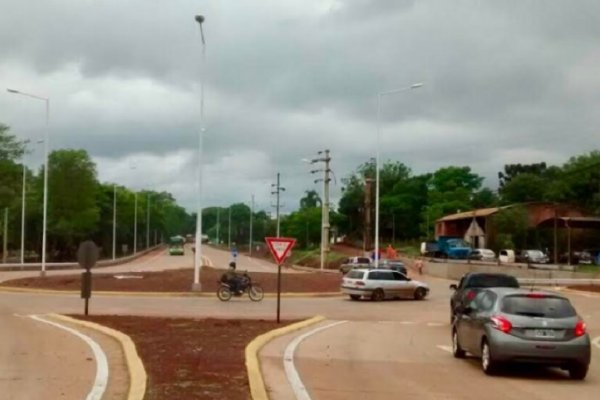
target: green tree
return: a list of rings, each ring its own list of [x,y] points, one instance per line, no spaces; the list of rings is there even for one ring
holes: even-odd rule
[[[301,209],[306,208],[313,208],[319,206],[321,206],[322,202],[322,201],[318,194],[315,190],[307,190],[305,191],[305,195],[300,201],[300,207]]]
[[[548,182],[544,177],[530,173],[521,173],[513,178],[502,187],[501,191],[503,203],[508,204],[537,201],[544,201]]]
[[[85,150],[58,150],[52,152],[49,156],[48,192],[48,226],[50,249],[58,253],[61,259],[73,256],[79,241],[88,237],[93,233],[100,218],[99,211],[96,202],[98,184],[96,178],[96,167]],[[39,173],[37,183],[38,189],[37,194],[43,194],[43,173]],[[40,206],[43,201],[39,201]]]

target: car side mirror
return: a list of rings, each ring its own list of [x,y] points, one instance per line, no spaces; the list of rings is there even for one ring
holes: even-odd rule
[[[448,287],[451,289],[456,291],[458,288],[459,287],[455,284],[452,284]]]

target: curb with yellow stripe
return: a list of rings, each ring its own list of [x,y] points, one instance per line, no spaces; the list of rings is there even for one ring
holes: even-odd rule
[[[94,330],[111,337],[118,341],[124,353],[129,376],[129,388],[127,400],[143,400],[146,391],[147,375],[143,364],[138,354],[134,343],[130,337],[121,332],[92,322],[75,319],[70,317],[58,314],[50,314],[50,317]]]
[[[315,317],[277,329],[268,332],[257,337],[247,345],[245,350],[246,366],[249,381],[252,400],[269,400],[263,377],[261,371],[258,353],[262,347],[275,338],[282,336],[320,322],[326,319],[322,316],[315,316]]]

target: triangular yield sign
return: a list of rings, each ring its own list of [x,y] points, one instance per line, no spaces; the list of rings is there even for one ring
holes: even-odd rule
[[[265,240],[277,264],[281,265],[287,256],[294,245],[296,240],[292,238],[274,237],[266,237]]]

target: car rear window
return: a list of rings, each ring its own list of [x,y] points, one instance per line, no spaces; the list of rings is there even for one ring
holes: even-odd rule
[[[357,262],[363,264],[361,263],[366,263],[366,264],[370,263],[370,260],[367,258],[363,258],[359,257],[357,260]]]
[[[348,278],[355,279],[362,279],[364,275],[364,273],[363,271],[351,270],[347,275]]]
[[[478,275],[470,277],[466,287],[492,288],[490,287],[503,287],[518,288],[519,284],[517,280],[513,276],[491,275]]]
[[[503,313],[517,315],[536,317],[553,318],[566,318],[575,316],[576,313],[570,302],[566,298],[552,297],[529,297],[524,295],[522,296],[511,296],[505,297],[502,301],[501,310]]]

